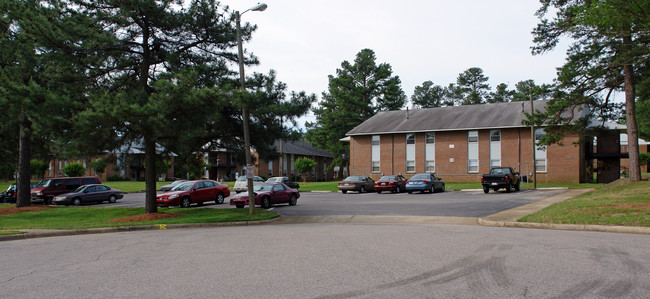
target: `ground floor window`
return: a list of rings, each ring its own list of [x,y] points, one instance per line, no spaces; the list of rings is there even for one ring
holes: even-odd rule
[[[435,172],[435,161],[426,161],[425,164],[425,172],[429,172],[431,173]]]
[[[415,161],[406,161],[406,171],[409,172],[415,172]]]
[[[380,162],[378,161],[373,161],[372,164],[372,172],[376,173],[380,172]]]

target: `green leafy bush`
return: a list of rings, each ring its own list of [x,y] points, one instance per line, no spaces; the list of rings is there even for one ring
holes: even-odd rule
[[[63,167],[62,171],[66,176],[71,177],[83,176],[85,174],[86,170],[82,163],[75,162],[74,163],[70,163]]]

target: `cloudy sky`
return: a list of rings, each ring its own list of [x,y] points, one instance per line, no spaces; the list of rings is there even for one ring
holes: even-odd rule
[[[533,56],[529,48],[533,45],[531,31],[539,21],[534,12],[541,6],[536,0],[493,0],[489,1],[469,0],[444,1],[438,0],[332,0],[322,1],[300,0],[264,0],[268,7],[264,12],[249,11],[242,16],[242,22],[257,23],[258,27],[251,42],[244,45],[247,50],[258,56],[261,62],[259,66],[247,68],[246,72],[268,72],[271,68],[276,71],[280,81],[287,83],[289,91],[304,91],[315,94],[321,99],[321,93],[327,90],[328,75],[334,75],[344,60],[353,61],[357,53],[366,47],[376,52],[377,63],[387,63],[392,66],[393,74],[400,77],[405,94],[410,98],[415,87],[428,80],[443,86],[456,82],[458,74],[471,67],[480,67],[490,79],[489,83],[492,89],[500,83],[507,83],[511,89],[520,80],[533,79],[537,84],[553,82],[557,68],[564,63],[566,45],[562,45],[554,51],[546,54]],[[243,1],[221,1],[234,10],[243,11],[256,5],[259,1]]]

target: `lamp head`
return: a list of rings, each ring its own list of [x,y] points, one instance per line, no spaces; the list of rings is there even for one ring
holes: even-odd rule
[[[250,10],[255,11],[263,11],[267,8],[267,4],[263,3],[258,3],[257,5],[251,8],[250,9]]]

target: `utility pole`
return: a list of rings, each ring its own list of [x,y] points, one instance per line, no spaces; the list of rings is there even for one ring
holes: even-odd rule
[[[530,94],[530,104],[531,126],[531,132],[532,154],[532,164],[533,172],[532,170],[533,185],[533,189],[537,189],[536,172],[536,153],[535,128],[533,114],[534,114],[533,97],[532,90],[533,92],[533,84],[531,81]]]

